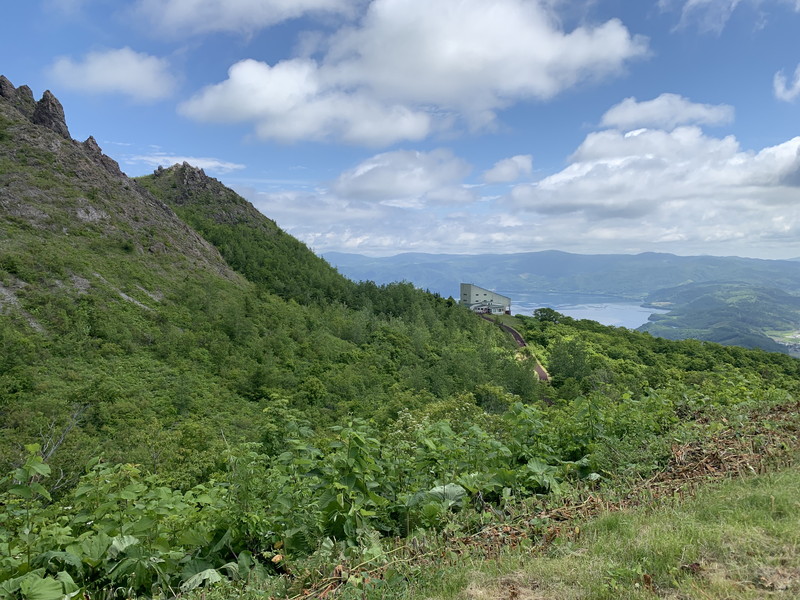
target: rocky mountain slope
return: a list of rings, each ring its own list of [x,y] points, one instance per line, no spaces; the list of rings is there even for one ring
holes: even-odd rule
[[[0,76],[0,205],[2,209],[4,238],[15,243],[28,238],[9,235],[12,230],[36,231],[38,239],[78,246],[89,243],[99,250],[99,244],[137,255],[148,254],[153,256],[169,254],[171,261],[188,261],[195,267],[230,277],[234,276],[215,248],[177,217],[172,210],[124,175],[115,161],[103,153],[92,136],[82,143],[70,138],[61,104],[49,91],[36,103],[27,85],[16,88],[4,77]],[[6,260],[13,260],[14,252],[25,250],[6,247]]]
[[[333,301],[352,302],[356,291],[354,285],[342,276],[324,260],[311,252],[307,246],[278,227],[276,223],[259,212],[254,206],[217,180],[206,175],[203,170],[185,163],[155,170],[154,175],[138,178],[137,182],[175,210],[178,215],[221,250],[228,264],[254,281],[285,299],[292,299],[302,303],[314,301]]]
[[[190,165],[178,165],[137,181],[127,178],[91,137],[83,143],[71,139],[59,101],[48,92],[37,103],[27,87],[16,88],[3,77],[0,110],[0,470],[24,461],[24,445],[35,442],[67,486],[91,457],[102,454],[111,461],[139,463],[181,485],[206,479],[221,464],[226,446],[251,441],[278,448],[286,418],[313,413],[315,426],[330,425],[347,413],[389,420],[402,408],[434,403],[490,383],[517,393],[533,394],[537,378],[514,359],[512,345],[499,330],[472,317],[466,310],[409,286],[355,285],[228,188]]]

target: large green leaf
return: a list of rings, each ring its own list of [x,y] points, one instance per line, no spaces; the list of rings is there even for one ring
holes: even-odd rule
[[[68,599],[80,594],[80,587],[75,583],[70,574],[65,571],[61,571],[56,576],[56,580],[60,582],[62,586],[64,597]]]
[[[216,569],[207,569],[196,574],[181,584],[181,590],[185,592],[192,590],[204,584],[207,586],[214,583],[221,581],[223,578]]]
[[[43,578],[33,577],[26,577],[20,583],[20,590],[25,600],[63,600],[64,592],[62,583],[50,577]]]
[[[33,497],[33,493],[30,487],[26,485],[15,485],[10,487],[8,491],[12,494],[26,499],[30,499]]]
[[[113,538],[108,551],[113,559],[130,547],[139,544],[139,541],[136,537],[128,535],[120,535]]]
[[[92,567],[96,567],[104,561],[108,550],[111,544],[111,537],[102,531],[81,541],[80,544],[70,547],[69,550],[82,557],[82,562]]]
[[[428,492],[433,499],[436,499],[444,503],[449,507],[454,506],[460,506],[467,494],[466,489],[460,485],[451,483],[450,484],[435,487]]]

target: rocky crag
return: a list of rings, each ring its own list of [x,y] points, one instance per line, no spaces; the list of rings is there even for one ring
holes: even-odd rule
[[[6,77],[0,75],[0,218],[0,240],[4,229],[12,224],[31,228],[45,237],[49,234],[83,234],[87,228],[107,240],[113,239],[135,253],[163,253],[169,251],[178,259],[186,258],[194,264],[221,274],[233,275],[214,247],[178,218],[170,208],[124,174],[116,161],[104,154],[93,136],[81,143],[71,138],[61,102],[48,90],[37,103],[28,86],[15,87]]]

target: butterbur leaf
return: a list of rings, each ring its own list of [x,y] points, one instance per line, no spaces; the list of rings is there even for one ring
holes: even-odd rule
[[[451,483],[443,486],[438,486],[430,490],[429,493],[432,497],[445,503],[450,506],[460,505],[467,494],[467,491],[460,485]]]
[[[240,576],[239,565],[235,562],[231,561],[219,567],[218,571],[227,571],[229,579],[236,581],[244,578]]]
[[[254,563],[252,557],[251,553],[247,551],[242,551],[239,555],[237,560],[238,564],[238,573],[240,578],[244,579],[247,575],[251,569]]]
[[[24,577],[17,577],[0,582],[0,597],[4,600],[16,597],[16,592],[20,591],[20,586],[21,582]]]
[[[72,598],[80,593],[80,589],[69,574],[69,573],[62,571],[55,576],[57,581],[61,582],[64,595],[65,598]]]
[[[65,567],[68,565],[72,567],[80,574],[83,570],[83,565],[81,561],[81,557],[73,552],[65,551],[49,551],[36,558],[34,562],[37,564],[50,565],[54,562],[59,563]]]
[[[77,549],[76,553],[80,555],[84,563],[92,567],[95,567],[102,563],[111,544],[111,538],[103,532],[98,532],[97,534],[81,541]]]
[[[113,559],[130,547],[139,543],[139,540],[133,536],[127,535],[121,535],[113,538],[109,549],[109,553]]]
[[[20,584],[20,590],[25,600],[62,600],[64,593],[62,583],[50,577],[43,578],[33,577],[25,577]]]
[[[223,578],[216,569],[207,569],[196,574],[180,585],[181,590],[185,592],[195,589],[203,584],[207,585],[222,581]]]
[[[195,575],[201,572],[212,568],[212,564],[205,560],[201,559],[193,559],[184,565],[184,567],[180,575],[182,580],[186,581]],[[222,568],[228,567],[226,565]]]

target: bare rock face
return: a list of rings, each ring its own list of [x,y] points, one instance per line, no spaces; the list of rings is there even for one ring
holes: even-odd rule
[[[25,223],[43,239],[65,235],[75,236],[76,245],[91,244],[88,240],[97,234],[129,245],[132,251],[141,252],[146,248],[166,265],[167,257],[186,262],[189,268],[208,270],[231,280],[239,280],[239,276],[229,268],[216,249],[176,215],[171,208],[120,171],[118,163],[103,153],[93,136],[82,142],[71,139],[61,103],[48,90],[37,104],[28,86],[16,88],[7,78],[0,76],[0,116],[3,138],[0,148],[0,164],[14,164],[24,159],[26,168],[0,169],[0,216],[9,215]],[[92,233],[84,240],[80,232]],[[4,246],[0,240],[0,256]]]
[[[7,99],[12,99],[15,95],[16,89],[6,77],[0,74],[0,96],[1,96]]]
[[[64,110],[60,102],[49,90],[44,93],[40,101],[36,102],[30,88],[24,85],[17,88],[4,76],[0,74],[0,98],[5,100],[19,111],[32,123],[48,128],[67,140],[72,140],[66,123]],[[86,141],[78,145],[92,161],[102,166],[108,173],[120,177],[125,177],[116,161],[104,154],[94,138],[90,136]]]
[[[61,104],[51,92],[48,90],[43,93],[42,99],[38,102],[31,118],[32,122],[50,129],[68,140],[72,139],[66,124],[64,111]]]
[[[15,88],[11,82],[4,76],[0,75],[0,97],[6,99],[29,119],[31,119],[35,111],[36,105],[31,89],[25,85]]]
[[[113,175],[123,176],[123,174],[119,167],[119,165],[116,161],[104,154],[93,136],[90,136],[86,141],[81,144],[85,152],[96,162],[102,165],[104,169]]]

